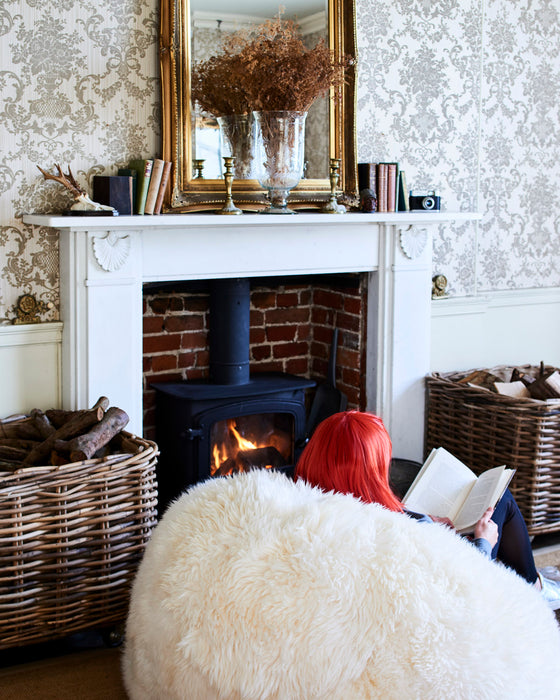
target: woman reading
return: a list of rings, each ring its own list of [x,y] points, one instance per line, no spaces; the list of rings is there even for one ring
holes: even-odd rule
[[[318,425],[296,465],[295,478],[303,480],[326,491],[350,494],[366,503],[377,503],[392,511],[405,513],[421,522],[432,522],[440,520],[426,514],[412,513],[406,509],[389,485],[389,474],[392,452],[391,440],[380,418],[370,413],[355,411],[333,414]],[[511,493],[507,490],[494,509],[488,509],[475,526],[473,544],[486,555],[493,559],[498,559],[505,565],[514,570],[530,584],[540,589],[551,608],[560,608],[560,583],[542,576],[536,569],[530,540],[524,519]]]

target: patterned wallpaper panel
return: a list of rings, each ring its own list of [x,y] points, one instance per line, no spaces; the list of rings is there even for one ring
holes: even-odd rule
[[[399,160],[412,188],[439,188],[447,209],[482,210],[483,222],[441,226],[434,240],[434,270],[448,276],[450,293],[460,296],[501,289],[560,286],[560,137],[558,99],[560,92],[560,21],[558,0],[357,0],[359,61],[358,82],[358,160]],[[93,174],[112,174],[132,157],[157,155],[160,144],[159,88],[157,54],[158,0],[3,0],[0,6],[0,321],[14,316],[13,308],[20,294],[31,293],[54,306],[43,318],[53,321],[59,314],[58,241],[54,232],[23,226],[20,215],[27,212],[46,213],[64,208],[70,198],[58,184],[44,181],[35,165],[53,170],[55,162],[71,167],[80,182],[89,187]]]
[[[159,147],[160,106],[156,44],[158,27],[158,15],[155,0],[2,0],[0,7],[0,121],[2,133],[0,144],[0,319],[13,318],[13,307],[21,293],[32,293],[40,300],[54,305],[42,320],[58,319],[58,237],[50,230],[24,226],[20,218],[23,213],[46,213],[63,210],[72,198],[58,183],[44,181],[36,165],[55,173],[54,164],[59,162],[66,172],[69,164],[79,182],[91,192],[91,177],[96,174],[113,174],[131,158],[154,154]]]
[[[418,189],[438,188],[447,209],[476,210],[484,213],[483,222],[441,226],[434,239],[434,271],[447,275],[451,295],[471,295],[489,290],[560,286],[560,117],[560,5],[557,0],[385,0],[358,2],[359,85],[358,104],[358,158],[365,161],[398,160],[406,173],[409,185]]]

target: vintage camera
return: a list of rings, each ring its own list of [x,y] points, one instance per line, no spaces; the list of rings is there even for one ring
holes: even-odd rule
[[[438,195],[436,191],[428,192],[411,191],[410,193],[409,202],[410,210],[419,210],[436,211],[440,210],[441,200],[440,196]]]

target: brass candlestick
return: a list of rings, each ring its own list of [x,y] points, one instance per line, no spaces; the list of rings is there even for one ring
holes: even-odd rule
[[[341,214],[346,212],[346,207],[338,203],[336,191],[339,180],[339,169],[341,160],[337,158],[330,158],[329,176],[331,193],[328,201],[322,209],[321,211],[325,213],[337,213]]]
[[[233,202],[232,191],[232,186],[234,177],[233,174],[233,165],[235,158],[230,156],[223,157],[225,170],[224,178],[226,189],[226,200],[223,208],[215,213],[217,214],[234,215],[242,214],[242,210],[236,207]]]
[[[193,162],[193,166],[195,170],[195,179],[204,179],[203,173],[204,163],[205,163],[205,159],[194,159]]]

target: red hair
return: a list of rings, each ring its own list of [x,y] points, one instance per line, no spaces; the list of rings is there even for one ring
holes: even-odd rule
[[[330,416],[318,425],[303,452],[296,466],[295,475],[296,480],[300,478],[326,491],[333,491],[352,495],[368,503],[378,503],[393,511],[402,512],[403,507],[400,501],[392,491],[389,484],[389,470],[391,459],[392,447],[390,438],[381,419],[373,414],[356,411],[348,411]]]

